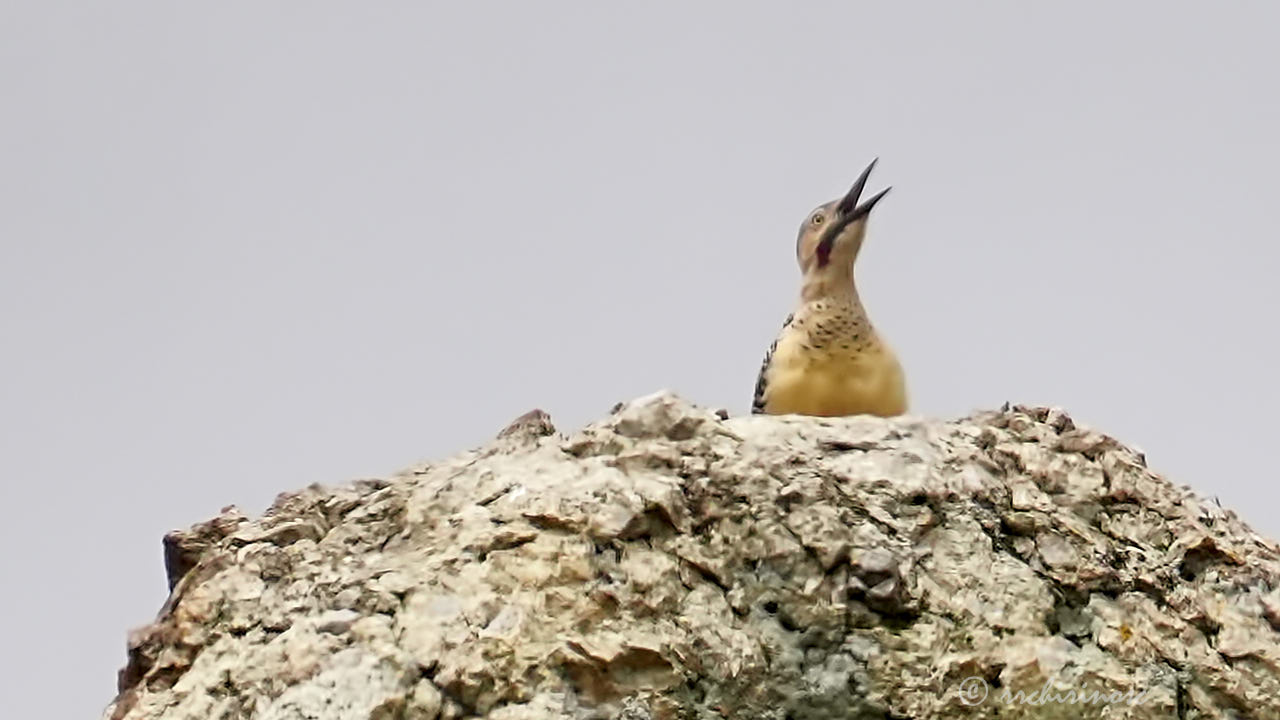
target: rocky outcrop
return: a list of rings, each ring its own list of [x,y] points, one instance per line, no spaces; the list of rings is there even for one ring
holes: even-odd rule
[[[218,518],[165,539],[172,594],[155,623],[132,634],[119,695],[104,715],[113,720],[235,718],[369,720],[613,718],[661,719],[1223,718],[1280,718],[1280,551],[1229,513],[1150,472],[1141,455],[1051,409],[1018,407],[947,422],[917,419],[762,417],[723,419],[666,393],[621,405],[605,420],[563,438],[542,412],[524,416],[489,446],[389,478],[284,495],[258,520],[229,509]]]

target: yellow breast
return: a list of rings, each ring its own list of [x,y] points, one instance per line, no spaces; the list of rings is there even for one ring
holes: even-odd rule
[[[806,342],[806,335],[798,333],[784,333],[777,343],[765,379],[765,412],[772,414],[799,414],[823,416],[840,416],[862,414],[890,416],[906,413],[907,401],[903,373],[897,358],[887,346],[877,341],[856,350],[814,348]]]

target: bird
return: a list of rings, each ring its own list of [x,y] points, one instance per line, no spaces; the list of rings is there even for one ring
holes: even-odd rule
[[[823,416],[871,415],[889,417],[906,413],[908,402],[904,373],[897,356],[874,328],[861,301],[854,279],[854,266],[864,240],[871,210],[886,196],[889,187],[858,203],[877,160],[872,160],[844,196],[821,205],[807,215],[800,228],[796,243],[796,254],[802,277],[799,301],[765,355],[756,382],[751,414],[793,414]]]

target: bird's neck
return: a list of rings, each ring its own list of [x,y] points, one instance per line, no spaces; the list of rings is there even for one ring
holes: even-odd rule
[[[859,297],[851,277],[838,284],[816,278],[807,278],[803,286],[800,306],[793,315],[792,326],[806,337],[805,345],[812,350],[842,354],[856,354],[876,340],[874,330]]]
[[[817,275],[806,277],[802,286],[800,307],[796,311],[797,318],[804,320],[804,325],[816,324],[821,325],[834,322],[838,325],[848,325],[855,328],[870,328],[870,322],[850,273],[843,277],[828,275]]]
[[[821,271],[806,275],[802,283],[801,292],[801,302],[806,305],[819,302],[827,304],[856,307],[861,313],[862,306],[852,273],[852,268],[837,270],[828,266]]]

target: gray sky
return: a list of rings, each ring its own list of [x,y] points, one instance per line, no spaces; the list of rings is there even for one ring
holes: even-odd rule
[[[1154,467],[1233,507],[1270,535],[1280,530],[1273,464],[1277,287],[1276,192],[1280,153],[1276,3],[878,3],[588,3],[80,2],[0,3],[0,472],[9,516],[3,524],[6,717],[92,718],[112,695],[128,629],[146,623],[165,599],[160,536],[234,503],[258,513],[278,491],[384,473],[483,442],[519,413],[542,406],[564,430],[601,416],[615,402],[668,386],[702,405],[746,412],[760,359],[798,291],[793,235],[809,209],[842,193],[871,157],[881,157],[871,187],[895,186],[872,220],[858,275],[873,320],[904,360],[915,412],[949,417],[1010,401],[1052,404],[1145,450]]]

